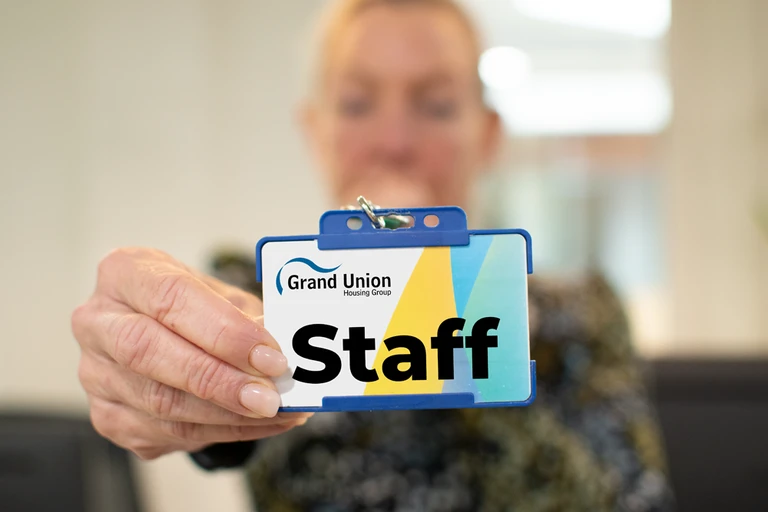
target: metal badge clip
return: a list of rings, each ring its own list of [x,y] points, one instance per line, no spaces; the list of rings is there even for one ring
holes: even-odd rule
[[[365,213],[372,223],[374,227],[381,229],[395,229],[409,227],[413,226],[413,217],[393,214],[385,215],[376,215],[373,211],[381,208],[361,195],[357,199],[360,209]],[[354,210],[359,209],[354,206],[349,205],[342,208],[348,210]]]

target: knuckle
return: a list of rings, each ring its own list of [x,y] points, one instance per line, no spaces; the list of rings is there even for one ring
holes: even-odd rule
[[[179,390],[164,384],[157,381],[149,381],[145,388],[145,402],[147,411],[153,416],[160,419],[174,419],[180,416],[183,409],[184,399],[184,393]]]
[[[84,328],[87,322],[88,317],[88,313],[86,304],[84,303],[75,308],[71,315],[70,320],[71,326],[71,330],[75,337],[79,341],[82,336]]]
[[[215,395],[217,390],[227,383],[229,371],[229,366],[220,360],[206,354],[198,359],[187,374],[187,388],[191,393],[204,400],[211,400]]]
[[[166,453],[165,451],[157,447],[153,446],[145,446],[142,444],[136,447],[129,447],[130,451],[134,453],[137,457],[143,461],[149,461],[154,460],[158,458]]]
[[[145,461],[154,459],[168,452],[167,447],[157,441],[156,436],[147,436],[147,425],[142,422],[136,422],[134,418],[121,413],[121,407],[106,401],[97,400],[92,402],[90,412],[91,423],[98,434],[108,439],[114,443],[132,452]]]
[[[135,372],[140,373],[147,368],[151,361],[155,352],[154,348],[157,330],[150,318],[139,315],[134,315],[121,318],[115,322],[114,331],[114,359],[119,363]]]
[[[120,391],[121,386],[120,384],[121,376],[115,372],[115,368],[110,365],[104,365],[98,358],[87,356],[82,358],[78,366],[78,377],[82,387],[85,391],[89,398],[96,399],[112,404],[123,404],[125,402]]]
[[[149,301],[150,315],[164,323],[171,313],[183,309],[186,298],[187,284],[186,276],[182,273],[177,271],[165,272],[157,277],[156,282],[153,287]]]
[[[217,353],[217,346],[218,348],[223,340],[232,339],[234,333],[232,333],[233,328],[229,322],[225,318],[221,318],[215,325],[211,338],[210,352]]]
[[[91,331],[95,322],[96,312],[89,300],[75,308],[70,317],[71,330],[77,342],[82,346]]]
[[[143,444],[136,448],[131,450],[138,458],[144,461],[148,461],[158,459],[170,451],[169,449],[160,447],[152,445],[153,446],[144,446]]]
[[[88,358],[82,357],[79,362],[78,367],[78,379],[81,385],[86,391],[90,393],[93,380],[93,375],[92,364]]]
[[[159,457],[168,452],[168,447],[154,438],[146,436],[144,432],[141,434],[133,436],[124,443],[124,447],[132,452],[143,460],[151,460]]]
[[[91,423],[97,433],[106,438],[116,442],[119,431],[116,427],[117,423],[115,415],[116,412],[114,408],[101,401],[96,401],[91,404],[90,413],[90,417]]]
[[[249,315],[254,316],[259,316],[263,314],[263,306],[260,300],[254,295],[235,288],[226,298],[237,308]]]
[[[230,434],[233,441],[244,441],[252,439],[253,435],[253,427],[246,426],[240,425],[229,425]]]
[[[128,248],[118,248],[111,251],[100,260],[97,267],[97,281],[101,282],[110,276],[129,261],[132,257],[132,251]]]
[[[108,289],[116,284],[116,277],[127,271],[143,273],[148,270],[155,268],[160,261],[167,266],[173,267],[174,260],[168,255],[159,250],[143,247],[122,247],[113,250],[103,257],[97,265],[97,290],[104,289]]]
[[[104,278],[112,273],[113,269],[116,265],[116,260],[121,257],[119,253],[120,249],[115,249],[102,258],[99,262],[97,266],[97,281],[99,282],[103,281]]]
[[[163,424],[167,434],[175,438],[186,441],[196,440],[199,436],[203,425],[193,423],[177,421],[170,421]]]

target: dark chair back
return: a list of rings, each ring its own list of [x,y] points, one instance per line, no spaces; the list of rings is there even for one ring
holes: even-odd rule
[[[680,512],[734,511],[768,511],[768,360],[756,361],[721,361],[663,360],[650,363],[649,379],[658,410],[666,444],[672,482]]]
[[[135,482],[127,452],[110,443],[95,432],[87,419],[56,417],[41,415],[10,413],[0,413],[0,509],[4,512],[139,512]]]

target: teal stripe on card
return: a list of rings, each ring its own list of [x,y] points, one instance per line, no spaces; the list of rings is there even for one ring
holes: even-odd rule
[[[458,316],[462,316],[467,303],[487,253],[495,235],[472,235],[470,239],[470,244],[466,246],[457,246],[451,247],[451,264],[455,303]]]
[[[492,316],[501,319],[497,330],[490,333],[498,335],[498,347],[489,349],[489,379],[474,380],[483,402],[510,401],[525,401],[531,393],[527,292],[527,268],[525,238],[516,234],[488,236],[493,240],[488,250],[471,291],[462,316],[467,320],[463,335],[471,336],[471,328],[480,318]],[[465,348],[470,366],[472,361],[472,351]]]
[[[453,246],[450,253],[453,285],[457,316],[462,317],[471,292],[494,236],[490,235],[472,235],[470,239],[470,244],[466,246]],[[470,364],[466,352],[463,348],[454,349],[454,379],[445,381],[442,393],[472,392],[475,396],[476,402],[479,398],[477,386],[472,380]]]

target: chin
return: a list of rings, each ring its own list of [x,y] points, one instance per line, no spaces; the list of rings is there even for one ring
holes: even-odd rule
[[[434,193],[424,186],[415,185],[389,184],[382,183],[380,184],[368,184],[348,189],[342,196],[348,201],[352,200],[352,204],[356,203],[356,199],[360,194],[373,203],[383,208],[410,208],[436,206],[440,204],[438,200],[438,195]]]

